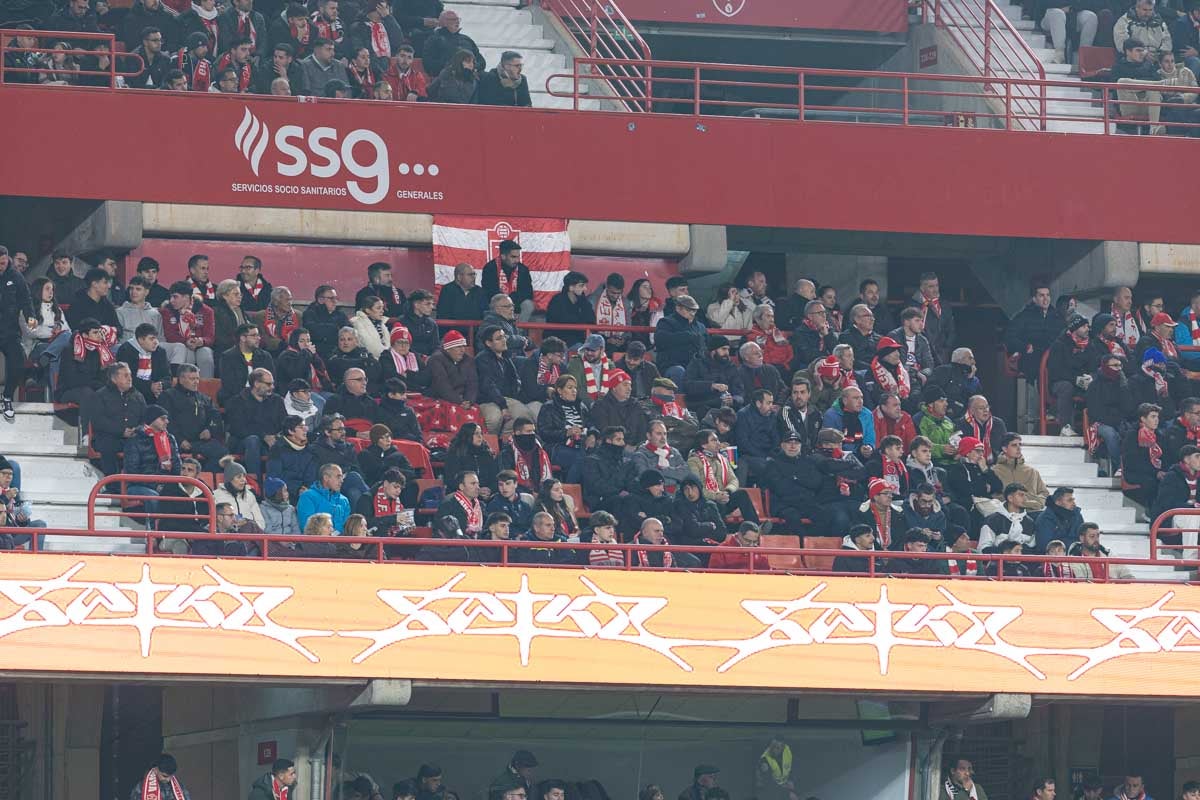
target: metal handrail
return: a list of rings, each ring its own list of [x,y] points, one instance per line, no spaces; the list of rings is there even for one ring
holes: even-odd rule
[[[542,8],[557,18],[592,58],[627,59],[649,62],[653,59],[651,48],[614,0],[542,0]],[[648,80],[651,68],[622,64],[610,72],[601,67],[597,72],[607,80],[614,93],[621,97],[626,111],[649,112],[654,105]]]
[[[59,71],[50,68],[18,67],[6,66],[4,57],[9,53],[62,53],[86,57],[107,56],[109,61],[108,70],[72,70],[71,75],[88,76],[108,76],[110,88],[117,88],[117,77],[127,78],[139,75],[145,68],[145,61],[140,55],[117,50],[115,35],[110,33],[67,32],[0,28],[0,84],[5,83],[5,73],[40,74],[53,74]],[[97,41],[107,44],[107,50],[90,50],[83,48],[74,48],[66,50],[42,47],[27,48],[16,46],[15,42],[10,44],[8,40],[17,36],[40,39],[52,39],[69,43],[81,41]],[[135,71],[129,72],[116,69],[117,58],[126,59],[136,59],[139,66]]]
[[[171,475],[149,475],[118,473],[102,477],[91,489],[87,503],[87,523],[89,529],[96,530],[96,517],[125,517],[158,521],[167,520],[191,520],[195,522],[207,522],[209,531],[216,531],[216,504],[212,491],[208,485],[201,481],[191,477]],[[185,514],[134,512],[123,509],[111,511],[97,511],[96,502],[100,497],[113,500],[144,503],[148,500],[159,502],[193,502],[193,498],[162,495],[156,497],[127,493],[128,484],[167,484],[197,487],[201,490],[201,495],[208,507],[208,514]],[[153,553],[153,542],[160,535],[150,531],[146,540],[147,554]],[[120,486],[120,493],[113,494],[103,490],[115,484]]]

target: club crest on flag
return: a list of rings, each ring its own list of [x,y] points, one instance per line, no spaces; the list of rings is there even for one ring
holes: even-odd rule
[[[507,221],[498,221],[496,225],[488,230],[487,256],[489,260],[500,258],[499,247],[501,242],[511,239],[520,245],[521,231],[515,228]]]

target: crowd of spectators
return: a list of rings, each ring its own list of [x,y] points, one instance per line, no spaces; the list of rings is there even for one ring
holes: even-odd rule
[[[48,16],[21,22],[4,56],[4,80],[8,83],[109,86],[113,68],[117,79],[119,87],[190,92],[330,97],[411,102],[433,102],[530,107],[532,103],[522,53],[506,50],[491,70],[475,41],[464,31],[458,14],[434,0],[312,0],[308,4],[275,0],[199,0],[188,5],[160,0],[137,0],[130,9],[115,8],[103,0],[68,0]],[[107,39],[71,37],[81,33],[114,35],[117,49],[137,56],[114,55]]]
[[[616,272],[591,294],[588,275],[571,271],[546,311],[546,322],[594,326],[646,322],[654,331],[557,331],[535,344],[522,324],[533,314],[531,277],[512,241],[483,270],[482,283],[508,290],[485,295],[473,267],[461,263],[440,293],[396,288],[387,263],[372,263],[348,316],[331,285],[319,286],[303,312],[253,255],[241,260],[236,276],[214,282],[203,253],[187,259],[185,275],[163,287],[158,262],[144,257],[124,287],[110,258],[76,278],[69,254],[54,254],[52,273],[30,292],[10,292],[8,327],[62,402],[78,404],[82,431],[105,473],[180,474],[183,469],[217,475],[216,502],[233,512],[229,531],[280,533],[312,532],[311,520],[323,514],[338,535],[360,515],[369,534],[406,535],[423,522],[439,537],[686,545],[692,552],[638,552],[647,563],[767,566],[767,559],[737,550],[756,547],[773,529],[795,535],[842,537],[843,550],[964,552],[960,571],[973,572],[972,547],[987,553],[1105,552],[1089,545],[1069,489],[1053,493],[1022,456],[1021,437],[991,412],[970,348],[957,346],[954,316],[931,272],[894,316],[871,278],[842,309],[832,288],[800,279],[789,297],[772,299],[761,271],[719,291],[708,307],[723,323],[706,320],[683,275],[669,278],[664,299],[644,280],[628,288]],[[1030,368],[1049,350],[1050,378],[1067,435],[1083,388],[1098,442],[1110,442],[1150,504],[1164,485],[1163,503],[1195,504],[1194,435],[1200,428],[1200,401],[1186,398],[1159,451],[1153,445],[1159,405],[1135,417],[1137,392],[1124,391],[1125,370],[1108,375],[1120,347],[1144,354],[1139,391],[1161,405],[1186,386],[1170,336],[1173,319],[1134,311],[1128,289],[1115,292],[1113,314],[1100,314],[1095,337],[1077,315],[1065,323],[1042,285],[1007,332],[1014,359]],[[585,562],[598,551],[528,547],[513,558]],[[879,557],[893,571],[954,571],[954,561]],[[139,489],[153,514],[179,489],[147,482]],[[867,572],[869,559],[846,553],[836,569]],[[1137,344],[1160,329],[1169,335],[1154,348]],[[471,557],[495,561],[500,550],[479,546]],[[24,380],[21,367],[8,371],[8,391]],[[58,289],[73,293],[64,312]]]

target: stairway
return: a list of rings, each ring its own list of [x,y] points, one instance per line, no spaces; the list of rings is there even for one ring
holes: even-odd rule
[[[476,42],[490,69],[499,65],[501,53],[506,50],[515,50],[523,55],[524,73],[528,80],[533,106],[539,108],[573,108],[573,98],[556,97],[547,93],[547,78],[553,74],[572,72],[568,65],[569,55],[556,51],[556,41],[545,37],[542,25],[534,22],[532,10],[518,8],[518,0],[455,0],[446,4],[446,9],[458,13],[462,22],[462,31]],[[557,91],[571,91],[571,80],[561,79],[554,84]],[[594,109],[599,105],[596,100],[581,100],[581,108]],[[587,86],[581,83],[580,92],[586,91]]]
[[[1023,453],[1028,464],[1037,468],[1051,491],[1061,486],[1074,487],[1076,502],[1085,520],[1100,525],[1103,543],[1115,557],[1148,558],[1150,554],[1149,523],[1138,520],[1145,518],[1140,509],[1122,494],[1119,480],[1098,477],[1098,465],[1087,461],[1082,437],[1067,437],[1022,435]],[[1129,565],[1133,575],[1140,580],[1169,581],[1184,581],[1189,579],[1191,572],[1177,571],[1170,565]],[[1069,548],[1073,542],[1065,542]]]
[[[87,528],[87,499],[92,488],[103,475],[80,454],[77,429],[65,423],[55,415],[51,403],[16,403],[17,418],[12,422],[0,421],[0,454],[19,463],[21,470],[21,495],[32,503],[34,519],[43,519],[50,528]],[[49,534],[46,540],[46,551],[92,553],[144,553],[144,542],[132,542],[127,536],[99,537],[77,537]],[[143,527],[126,518],[110,516],[97,518],[97,529],[139,530]],[[97,504],[111,507],[114,502],[102,500]]]
[[[1021,5],[1010,3],[1006,0],[995,0],[996,4],[1042,63],[1048,80],[1078,83],[1079,88],[1054,86],[1047,88],[1047,130],[1053,132],[1104,134],[1103,108],[1094,101],[1095,93],[1080,80],[1076,65],[1046,63],[1055,52],[1048,36],[1037,27],[1035,21],[1022,19]],[[1062,116],[1091,118],[1095,121],[1052,119]],[[1014,49],[1021,46],[1014,40],[1011,45]],[[1010,39],[1012,34],[1001,34]]]

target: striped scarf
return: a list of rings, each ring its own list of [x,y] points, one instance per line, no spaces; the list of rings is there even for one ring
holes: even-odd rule
[[[972,558],[968,558],[963,561],[951,560],[949,563],[949,573],[952,577],[967,576],[976,576],[978,573],[978,565],[976,560]]]
[[[157,768],[152,768],[145,777],[142,785],[141,800],[162,800],[163,795],[157,774]],[[174,800],[184,800],[185,796],[182,788],[176,776],[171,774],[168,779]]]
[[[1138,446],[1147,448],[1148,452],[1148,458],[1152,466],[1157,470],[1162,469],[1162,459],[1163,451],[1161,445],[1158,443],[1156,433],[1152,430],[1143,426],[1139,426],[1137,433],[1137,442]]]
[[[606,358],[601,358],[599,365],[599,376],[590,362],[583,361],[583,366],[585,381],[585,394],[592,401],[598,400],[609,392],[613,385],[611,377],[614,371],[611,362]]]
[[[729,483],[729,477],[732,468],[727,460],[718,453],[710,456],[705,450],[697,450],[693,453],[698,459],[701,465],[703,473],[702,477],[704,491],[711,493],[718,493],[724,490]],[[720,470],[720,475],[718,479],[714,462]]]
[[[559,365],[550,363],[544,358],[539,358],[537,372],[536,381],[539,386],[554,386],[557,382],[560,375],[560,369]]]
[[[110,326],[101,326],[103,331],[103,338],[101,342],[94,342],[84,337],[82,333],[75,333],[72,343],[73,355],[76,361],[81,362],[86,358],[87,352],[98,352],[102,368],[109,366],[116,360],[110,348],[116,343],[117,338],[116,329]]]

